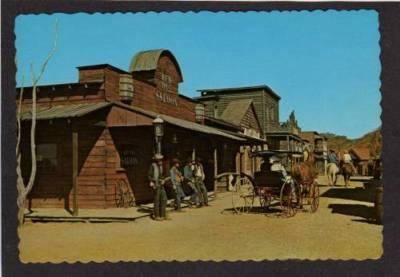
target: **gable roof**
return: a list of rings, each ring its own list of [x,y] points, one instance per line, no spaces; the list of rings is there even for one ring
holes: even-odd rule
[[[221,119],[239,126],[243,118],[252,104],[253,101],[250,99],[243,99],[239,100],[231,101],[227,106],[223,112],[221,116]]]
[[[132,59],[130,65],[129,70],[130,72],[151,71],[156,70],[161,55],[168,55],[174,63],[178,71],[180,77],[180,81],[183,81],[183,76],[179,65],[177,61],[172,52],[166,49],[153,49],[149,50],[141,51],[135,54]]]
[[[358,147],[360,148],[352,148],[350,151],[356,155],[358,159],[363,160],[369,160],[370,158],[370,152],[368,148],[362,147]]]

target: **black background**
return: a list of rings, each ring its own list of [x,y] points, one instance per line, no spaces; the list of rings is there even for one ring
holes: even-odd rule
[[[400,207],[400,186],[399,182],[400,160],[399,156],[400,128],[399,114],[400,106],[400,3],[370,2],[349,3],[339,2],[310,2],[306,3],[286,2],[164,2],[150,1],[146,2],[120,1],[71,1],[59,0],[11,1],[3,0],[2,5],[1,20],[2,25],[1,74],[2,93],[1,97],[2,119],[1,125],[2,129],[2,261],[3,276],[167,276],[238,276],[280,276],[400,276],[400,247],[399,243],[400,237],[399,221]],[[261,11],[284,10],[318,10],[350,10],[373,9],[379,12],[381,59],[382,69],[381,74],[383,154],[385,191],[384,198],[384,256],[378,260],[353,261],[329,260],[324,261],[292,260],[254,262],[250,261],[240,262],[164,262],[138,263],[121,262],[117,263],[33,264],[22,264],[18,258],[18,238],[16,230],[17,224],[15,157],[15,75],[16,69],[14,60],[15,48],[14,19],[19,14],[94,12],[183,11]],[[266,239],[268,239],[268,230],[266,230]]]

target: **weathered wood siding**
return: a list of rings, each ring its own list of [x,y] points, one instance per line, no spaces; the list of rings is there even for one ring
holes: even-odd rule
[[[47,86],[39,87],[37,91],[37,101],[38,105],[51,107],[53,105],[80,103],[92,103],[102,101],[104,100],[104,85],[100,84],[88,84],[86,88],[82,85],[73,84],[69,86],[67,85],[63,85]],[[32,102],[32,88],[25,88],[23,95],[23,105],[29,106]],[[18,100],[20,90],[17,90],[17,98]]]
[[[279,104],[278,100],[263,90],[256,90],[252,91],[245,91],[242,93],[233,92],[235,93],[217,93],[220,98],[218,102],[214,102],[209,100],[204,101],[207,105],[206,114],[213,116],[213,111],[215,105],[217,108],[218,117],[222,115],[223,112],[231,101],[243,99],[252,99],[254,107],[262,128],[264,132],[268,132],[273,131],[279,128]]]
[[[259,131],[261,134],[262,132],[262,128],[259,123],[256,117],[255,110],[254,111],[252,107],[249,107],[244,117],[241,122],[241,127],[245,128],[252,129]]]
[[[38,168],[37,176],[34,187],[29,197],[29,205],[32,207],[60,207],[71,209],[72,205],[72,130],[77,130],[78,134],[78,145],[79,149],[78,164],[77,194],[78,204],[80,208],[105,208],[105,189],[106,157],[105,140],[103,132],[104,128],[93,126],[99,119],[90,117],[80,119],[69,123],[65,120],[55,120],[51,123],[48,121],[40,121],[38,125],[36,141],[36,145],[45,144],[56,144],[57,158],[57,166],[51,170],[44,168]],[[22,143],[23,151],[23,174],[26,180],[30,172],[30,146],[29,133],[24,131]],[[27,123],[24,129],[29,130]]]
[[[68,207],[68,198],[72,185],[71,179],[72,173],[71,157],[63,155],[68,148],[71,149],[71,139],[68,140],[70,133],[66,127],[66,124],[60,123],[48,124],[37,124],[36,145],[43,144],[57,144],[57,156],[58,166],[50,169],[38,167],[34,186],[29,196],[29,201],[28,205],[31,207]],[[27,121],[23,126],[23,131],[21,139],[22,161],[21,167],[23,176],[26,184],[28,182],[31,166],[30,143],[30,125]],[[53,129],[53,132],[47,132],[46,129]]]

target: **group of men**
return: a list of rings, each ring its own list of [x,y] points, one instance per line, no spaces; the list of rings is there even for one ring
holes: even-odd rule
[[[205,178],[204,168],[199,157],[195,160],[189,158],[181,173],[181,162],[177,159],[172,159],[172,166],[169,171],[169,175],[171,179],[172,186],[175,193],[175,209],[179,212],[183,212],[181,205],[182,201],[186,196],[183,187],[186,183],[191,189],[192,193],[190,199],[190,205],[196,207],[209,206],[207,190],[204,182]],[[155,154],[148,174],[150,185],[154,191],[154,208],[153,217],[156,221],[167,220],[171,219],[166,215],[167,194],[165,188],[165,181],[166,175],[163,171],[163,156],[159,154]]]

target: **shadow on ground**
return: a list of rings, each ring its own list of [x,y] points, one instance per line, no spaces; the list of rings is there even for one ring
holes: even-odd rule
[[[376,183],[375,183],[371,181],[364,181],[363,184],[364,184],[363,188],[358,187],[356,188],[334,187],[329,189],[320,196],[322,197],[331,198],[335,198],[353,200],[374,203],[375,195]]]
[[[353,219],[352,221],[368,223],[372,224],[376,224],[375,215],[375,211],[374,207],[360,204],[331,204],[327,207],[331,209],[332,209],[332,213],[335,213],[345,215],[359,217],[363,219]]]
[[[245,209],[244,211],[240,211],[240,213],[249,214],[261,214],[268,215],[275,214],[279,214],[281,213],[281,209],[279,205],[279,203],[273,203],[267,208],[259,206],[255,206],[250,208]],[[230,214],[228,213],[234,214],[238,212],[233,208],[227,208],[223,210],[222,213],[225,213]]]

